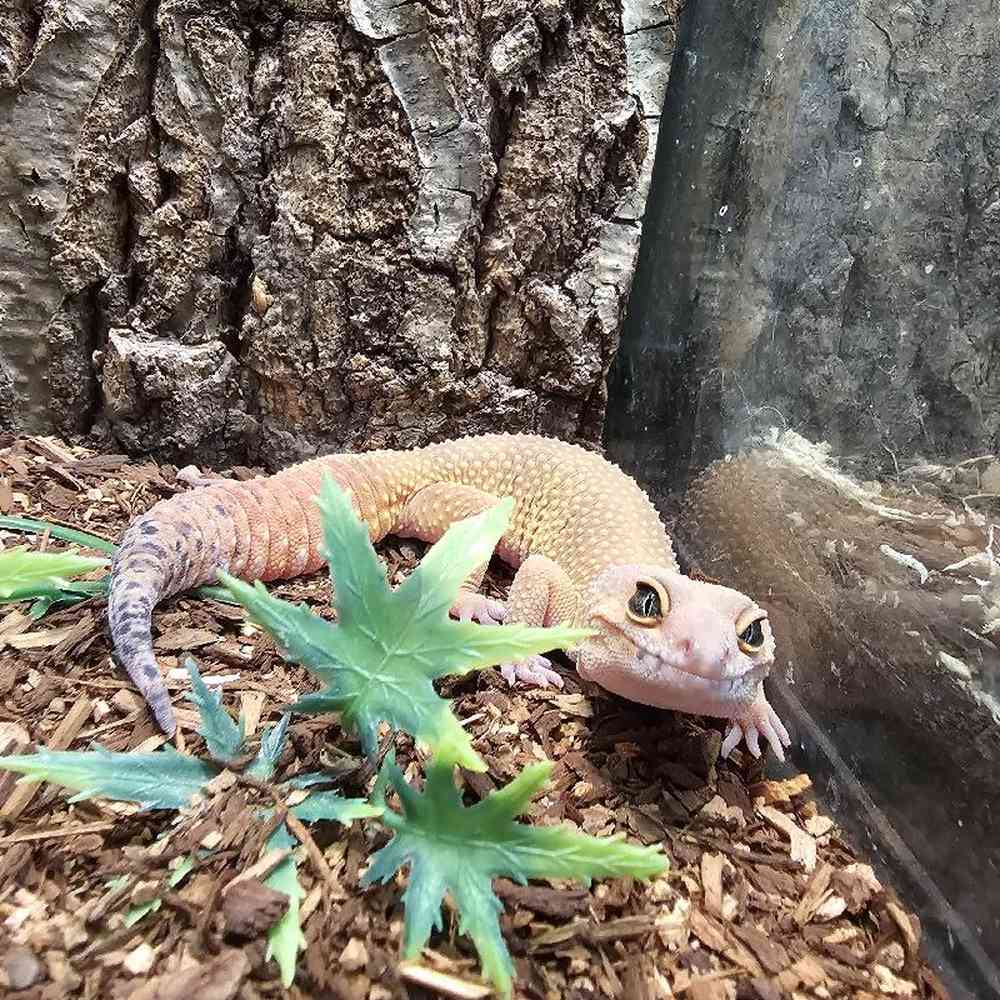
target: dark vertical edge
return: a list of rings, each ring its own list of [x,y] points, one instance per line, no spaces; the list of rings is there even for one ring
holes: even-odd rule
[[[708,376],[719,368],[716,297],[702,280],[720,256],[718,210],[724,203],[744,128],[760,49],[759,41],[768,0],[691,0],[683,13],[664,105],[638,261],[620,345],[609,375],[609,399],[604,442],[611,458],[659,494],[684,487],[697,452],[698,465],[718,454],[721,429],[719,391]]]

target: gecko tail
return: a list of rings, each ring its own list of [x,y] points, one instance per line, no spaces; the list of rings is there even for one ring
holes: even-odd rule
[[[126,671],[152,712],[158,726],[165,735],[172,737],[176,730],[176,721],[169,693],[160,672],[150,641],[147,645],[130,650],[118,650],[116,659]]]
[[[152,630],[152,610],[160,595],[156,586],[150,586],[149,581],[131,579],[125,574],[114,579],[109,596],[108,615],[115,660],[127,673],[152,711],[160,729],[170,737],[175,733],[176,724],[169,695],[160,672],[153,649]]]
[[[161,729],[170,736],[176,730],[176,720],[154,654],[151,629],[153,609],[163,598],[218,579],[218,569],[225,568],[235,577],[250,581],[292,578],[317,569],[323,563],[321,514],[313,498],[318,494],[324,469],[364,495],[365,478],[342,459],[326,458],[309,461],[275,476],[242,482],[224,480],[162,500],[129,526],[113,559],[108,605],[108,618],[116,662],[125,669],[152,710]]]
[[[172,736],[176,729],[176,718],[153,650],[152,623],[153,608],[164,598],[215,577],[215,567],[221,563],[221,549],[231,554],[232,546],[220,546],[219,529],[227,526],[229,536],[233,534],[229,508],[214,498],[213,506],[207,509],[204,499],[195,495],[181,495],[160,502],[130,525],[123,536],[112,563],[108,603],[108,619],[115,661],[126,671],[151,709],[158,725],[165,734]]]
[[[177,576],[175,564],[184,556],[165,544],[160,525],[148,514],[138,520],[125,532],[112,564],[108,604],[108,618],[115,661],[125,670],[152,711],[159,728],[171,737],[176,729],[176,722],[168,693],[154,655],[152,633],[152,611],[159,600],[171,591],[170,581]]]

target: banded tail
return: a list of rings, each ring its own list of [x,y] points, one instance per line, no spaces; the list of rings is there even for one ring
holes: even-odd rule
[[[372,513],[370,477],[357,461],[331,457],[305,462],[273,476],[242,482],[225,480],[160,501],[127,528],[112,564],[108,616],[115,658],[129,675],[152,710],[159,727],[168,735],[173,735],[177,722],[154,654],[151,629],[153,608],[164,598],[202,584],[216,581],[218,568],[247,581],[285,579],[317,570],[324,560],[320,553],[322,529],[319,509],[315,502],[324,472],[329,470],[343,487],[350,489],[373,534],[379,537],[389,529]]]

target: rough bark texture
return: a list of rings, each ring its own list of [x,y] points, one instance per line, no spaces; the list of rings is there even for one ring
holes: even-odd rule
[[[997,221],[1000,204],[1000,4],[995,0],[912,2],[844,0],[698,0],[685,19],[667,101],[642,253],[611,393],[622,405],[611,410],[608,442],[626,463],[668,483],[745,442],[748,433],[771,423],[831,442],[835,451],[865,453],[887,463],[914,454],[943,456],[995,451],[1000,443],[1000,239]]]
[[[462,431],[531,429],[595,443],[601,437],[605,386],[634,265],[658,119],[670,63],[677,0],[506,0],[445,5],[366,0],[249,3],[190,0],[20,0],[0,26],[0,427],[78,434],[96,429],[129,451],[210,462],[248,458],[276,465],[330,449],[413,445]]]

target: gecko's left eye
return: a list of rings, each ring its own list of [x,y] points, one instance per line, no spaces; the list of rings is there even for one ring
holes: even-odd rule
[[[627,609],[628,617],[637,624],[647,627],[655,626],[661,622],[665,614],[669,609],[669,599],[665,591],[655,580],[638,580],[635,591],[628,603]]]
[[[739,648],[745,653],[752,654],[760,651],[764,643],[764,637],[763,624],[768,616],[756,610],[750,613],[756,617],[750,618],[749,614],[741,618],[736,625]]]

